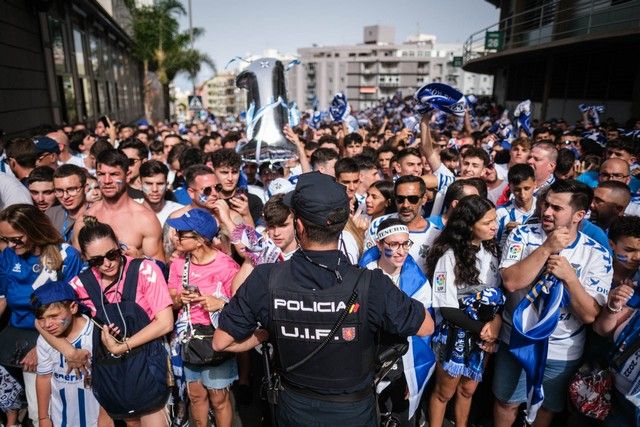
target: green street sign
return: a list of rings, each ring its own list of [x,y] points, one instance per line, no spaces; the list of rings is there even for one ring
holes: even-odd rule
[[[461,56],[454,56],[453,59],[453,67],[462,67],[463,63],[463,57]]]
[[[487,31],[485,34],[485,49],[490,50],[501,50],[503,45],[503,37],[502,32],[498,31]]]

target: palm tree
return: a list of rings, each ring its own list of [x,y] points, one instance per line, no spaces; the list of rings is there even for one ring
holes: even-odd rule
[[[136,7],[133,1],[126,1],[132,12],[133,24],[133,54],[142,61],[144,74],[145,112],[147,118],[152,119],[152,106],[158,94],[152,89],[152,72],[156,73],[164,95],[164,111],[163,118],[168,117],[169,93],[169,85],[180,72],[186,72],[194,79],[204,63],[215,71],[215,65],[208,55],[196,49],[191,48],[191,36],[189,32],[180,32],[177,17],[186,14],[186,10],[179,0],[161,0],[152,6]],[[193,39],[202,36],[205,31],[201,28],[193,28]]]

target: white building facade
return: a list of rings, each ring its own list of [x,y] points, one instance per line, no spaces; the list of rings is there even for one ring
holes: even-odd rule
[[[493,77],[465,72],[461,67],[461,63],[454,66],[454,57],[462,57],[462,45],[437,44],[435,36],[421,34],[410,38],[402,44],[395,44],[395,31],[394,27],[376,26],[364,27],[364,44],[353,45],[299,48],[298,52],[301,65],[291,70],[288,79],[289,98],[297,102],[301,109],[311,108],[313,102],[317,101],[320,109],[326,109],[337,91],[345,92],[351,106],[358,110],[377,104],[379,99],[390,97],[399,91],[404,97],[414,93],[416,89],[427,83],[438,82],[446,83],[456,87],[466,94],[491,95],[493,87]]]

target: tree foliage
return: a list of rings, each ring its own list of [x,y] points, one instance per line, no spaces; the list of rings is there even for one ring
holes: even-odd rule
[[[195,78],[204,63],[215,71],[214,63],[207,54],[191,47],[191,35],[188,30],[180,32],[178,17],[186,15],[186,11],[182,3],[177,0],[162,0],[151,6],[136,7],[129,2],[133,18],[133,54],[144,63],[145,71],[157,72],[161,84],[168,85],[179,73],[184,72]],[[204,28],[193,28],[193,41],[204,34]]]

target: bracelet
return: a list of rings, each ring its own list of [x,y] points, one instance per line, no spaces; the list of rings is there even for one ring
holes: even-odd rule
[[[126,339],[124,342],[124,343],[127,348],[127,352],[131,352],[131,349]]]
[[[621,307],[617,309],[612,308],[610,304],[610,300],[609,302],[608,300],[606,309],[611,313],[614,314],[618,313],[622,311],[623,307]]]
[[[48,416],[46,417],[39,417],[38,419],[39,421],[44,420],[50,419],[50,417]]]

